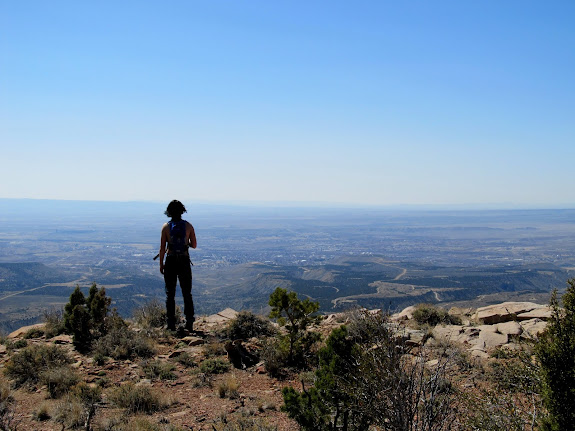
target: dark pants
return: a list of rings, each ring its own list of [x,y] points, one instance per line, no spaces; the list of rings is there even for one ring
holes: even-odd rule
[[[179,281],[184,301],[184,313],[186,317],[187,325],[191,325],[194,320],[194,307],[191,293],[192,285],[192,281],[191,262],[189,256],[185,255],[167,255],[164,269],[164,274],[166,297],[167,323],[169,329],[175,327],[175,296],[177,280]]]

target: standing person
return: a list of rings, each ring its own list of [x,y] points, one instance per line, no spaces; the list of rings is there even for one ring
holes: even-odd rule
[[[164,275],[166,296],[167,330],[175,330],[175,296],[177,280],[178,278],[184,301],[184,312],[186,319],[185,329],[193,332],[194,314],[194,306],[191,293],[192,281],[191,261],[188,251],[189,247],[196,248],[197,244],[194,228],[190,223],[182,219],[182,214],[188,211],[179,200],[172,200],[168,206],[164,214],[172,219],[163,225],[161,233],[160,260],[160,272]],[[166,259],[164,264],[164,257],[167,253]]]

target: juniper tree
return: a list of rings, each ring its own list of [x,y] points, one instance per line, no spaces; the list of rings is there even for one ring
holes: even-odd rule
[[[552,314],[545,332],[540,336],[536,346],[536,354],[541,364],[542,394],[544,404],[549,414],[543,420],[543,430],[563,430],[572,429],[575,422],[575,278],[567,281],[568,286],[566,291],[561,298],[563,306],[561,309],[556,289],[553,293],[550,302]]]

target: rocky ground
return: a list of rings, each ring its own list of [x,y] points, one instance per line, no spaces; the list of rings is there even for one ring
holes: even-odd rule
[[[99,366],[93,358],[79,354],[74,350],[70,336],[62,335],[49,339],[43,337],[27,339],[28,344],[56,343],[66,349],[74,361],[73,366],[87,384],[104,386],[103,397],[96,410],[92,423],[93,429],[114,429],[112,424],[127,413],[110,403],[106,395],[110,389],[131,383],[149,386],[163,395],[167,408],[156,413],[143,415],[147,426],[133,429],[159,430],[180,429],[207,430],[224,430],[227,424],[236,421],[253,424],[242,429],[276,429],[282,431],[298,430],[297,424],[280,411],[282,400],[281,390],[285,386],[299,387],[297,374],[281,380],[268,376],[261,362],[243,370],[232,367],[226,373],[207,376],[198,371],[198,365],[208,357],[229,360],[221,339],[216,336],[217,331],[238,313],[228,308],[217,314],[200,318],[195,325],[199,333],[181,337],[163,333],[156,338],[157,355],[153,360],[174,364],[173,379],[150,378],[144,372],[144,361],[110,360]],[[549,307],[525,302],[511,302],[477,309],[452,309],[448,313],[459,316],[461,325],[439,325],[432,328],[416,328],[412,318],[415,307],[409,307],[391,317],[405,340],[415,346],[446,341],[457,345],[478,361],[488,361],[493,348],[516,349],[521,339],[532,339],[543,330],[550,315]],[[13,391],[15,413],[13,422],[19,430],[62,430],[65,426],[55,420],[55,411],[61,407],[61,400],[48,399],[46,386],[31,390],[22,388]],[[346,314],[335,314],[326,317],[317,329],[325,335],[347,319]],[[0,368],[4,367],[7,360],[16,351],[0,344]],[[26,326],[6,337],[13,342],[21,339],[31,328]],[[238,387],[234,396],[221,396],[222,385]],[[37,420],[40,409],[46,411],[50,417],[43,421]],[[184,364],[177,359],[183,355],[192,359]]]

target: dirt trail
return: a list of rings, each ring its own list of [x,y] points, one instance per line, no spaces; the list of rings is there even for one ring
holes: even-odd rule
[[[405,268],[403,268],[402,271],[402,273],[396,276],[393,280],[395,281],[399,280],[407,273],[407,269]]]

